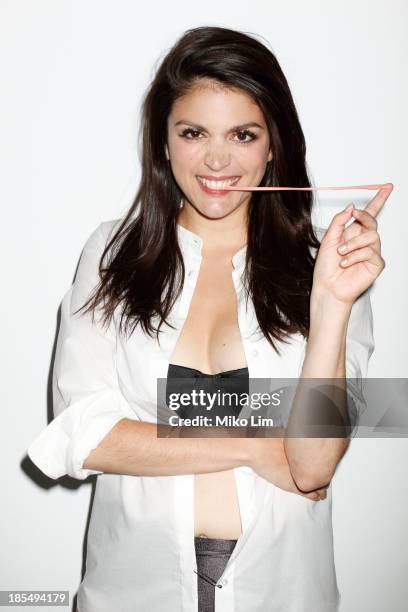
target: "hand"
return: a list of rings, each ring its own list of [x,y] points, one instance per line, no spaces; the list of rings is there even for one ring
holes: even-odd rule
[[[381,255],[381,246],[377,226],[376,216],[383,207],[393,189],[392,183],[388,183],[386,187],[381,189],[363,210],[347,208],[334,216],[322,240],[315,263],[313,279],[313,292],[318,295],[330,295],[340,302],[350,305],[372,284],[385,267],[385,262]],[[346,221],[354,217],[354,222],[345,228]],[[343,244],[347,247],[344,253],[339,249]],[[344,258],[348,258],[346,264],[341,263]]]
[[[284,448],[283,438],[267,438],[253,438],[254,446],[251,453],[252,458],[251,462],[251,466],[257,474],[283,490],[303,496],[314,501],[325,499],[327,495],[327,487],[322,488],[307,492],[301,491],[297,486],[290,471]]]

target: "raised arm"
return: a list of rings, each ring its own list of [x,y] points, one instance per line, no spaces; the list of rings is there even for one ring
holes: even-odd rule
[[[298,386],[299,392],[294,399],[287,432],[297,431],[296,422],[306,425],[315,407],[303,400],[313,396],[301,391],[312,388],[306,379],[327,379],[330,386],[330,396],[321,410],[320,424],[341,425],[336,438],[324,437],[286,437],[284,443],[292,475],[299,487],[306,491],[317,486],[324,486],[332,477],[350,442],[349,434],[346,428],[350,426],[347,394],[351,393],[359,413],[364,402],[362,395],[362,379],[367,375],[368,361],[374,349],[373,324],[369,292],[371,285],[385,267],[385,263],[380,253],[380,243],[375,217],[389,196],[390,190],[381,190],[363,210],[355,210],[352,205],[335,215],[321,242],[315,265],[310,303],[310,326],[305,357]],[[346,248],[347,259],[343,261],[340,248]],[[352,216],[355,221],[345,227]]]
[[[338,422],[338,415],[343,414],[343,422],[347,425],[347,415],[350,416],[350,402],[353,401],[357,414],[361,413],[365,406],[363,394],[363,382],[368,370],[368,362],[374,349],[373,322],[369,291],[365,291],[350,308],[326,302],[319,308],[317,304],[312,317],[313,323],[306,347],[306,354],[303,364],[300,381],[300,390],[303,379],[318,379],[318,385],[326,380],[333,388],[338,387],[338,393],[332,393],[333,402],[320,407],[321,414],[327,410],[327,421]],[[306,491],[325,486],[331,481],[337,466],[350,444],[350,435],[339,436],[337,437],[286,437],[284,442],[292,475],[300,489]],[[306,385],[306,393],[302,394],[302,390],[295,399],[291,416],[292,422],[307,423],[308,417],[304,412],[310,409],[308,402],[308,392],[311,387]]]

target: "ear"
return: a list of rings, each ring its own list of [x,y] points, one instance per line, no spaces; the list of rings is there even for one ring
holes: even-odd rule
[[[165,151],[166,159],[169,160],[170,158],[167,143],[165,146]]]
[[[269,161],[267,162],[272,161],[273,157],[272,151],[270,148],[270,152],[269,150],[267,161]]]

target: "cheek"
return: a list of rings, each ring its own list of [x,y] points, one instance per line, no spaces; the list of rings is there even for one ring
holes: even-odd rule
[[[170,155],[174,169],[185,170],[189,169],[199,157],[198,151],[199,147],[189,146],[189,143],[186,143],[180,140],[176,140],[170,143]]]
[[[249,173],[255,175],[259,174],[263,176],[265,170],[267,159],[267,155],[268,153],[262,145],[258,147],[253,147],[251,151],[249,148],[241,153],[240,158],[240,163],[243,168]]]

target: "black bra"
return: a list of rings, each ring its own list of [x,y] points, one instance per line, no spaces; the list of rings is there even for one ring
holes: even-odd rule
[[[168,369],[168,377],[188,377],[190,372],[192,376],[207,377],[218,377],[245,376],[249,376],[249,372],[248,367],[241,368],[233,370],[226,371],[214,374],[203,373],[199,370],[185,366],[182,366],[170,363]]]
[[[193,368],[169,363],[166,387],[166,401],[168,406],[170,394],[190,393],[194,390],[216,395],[216,400],[209,411],[205,405],[182,405],[173,412],[182,418],[192,418],[196,416],[238,416],[244,404],[239,402],[240,394],[249,394],[249,371],[247,367],[222,372],[214,374],[207,374]],[[235,394],[231,396],[225,395],[223,398],[223,394]]]

